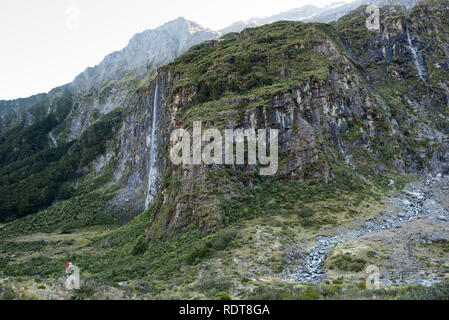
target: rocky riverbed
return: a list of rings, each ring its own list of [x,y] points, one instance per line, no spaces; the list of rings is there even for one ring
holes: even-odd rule
[[[386,285],[393,284],[408,284],[412,283],[430,285],[440,281],[446,275],[442,271],[422,273],[421,261],[416,257],[415,248],[417,244],[428,244],[440,242],[447,242],[449,234],[449,217],[447,197],[447,187],[449,183],[449,178],[440,174],[435,176],[429,176],[424,183],[411,183],[397,196],[391,199],[392,210],[360,223],[358,227],[348,226],[341,226],[329,231],[329,236],[317,236],[313,239],[302,241],[289,250],[286,256],[287,267],[284,272],[284,280],[301,283],[320,283],[329,278],[329,270],[325,269],[326,261],[332,252],[344,246],[353,247],[371,241],[381,242],[392,253],[386,257],[386,266],[382,271],[381,283]],[[442,256],[438,262],[444,269],[448,261],[448,257]]]

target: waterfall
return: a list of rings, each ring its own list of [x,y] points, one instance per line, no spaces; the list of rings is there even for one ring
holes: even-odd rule
[[[57,140],[54,138],[53,134],[55,130],[54,130],[50,132],[49,135],[53,143],[55,148],[58,148]]]
[[[155,184],[158,172],[157,171],[156,163],[157,143],[157,123],[158,101],[158,85],[156,84],[154,99],[153,106],[153,116],[151,138],[151,142],[150,159],[149,166],[148,187],[146,201],[145,206],[145,210],[149,208],[150,203],[154,200],[154,194],[153,185]]]
[[[406,27],[407,38],[408,44],[408,48],[412,54],[413,56],[416,69],[417,69],[419,78],[424,82],[426,82],[424,78],[425,72],[425,70],[420,60],[420,58],[418,55],[417,50],[418,49],[413,46],[408,27]]]

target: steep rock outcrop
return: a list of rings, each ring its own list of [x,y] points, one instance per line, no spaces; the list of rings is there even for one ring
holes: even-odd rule
[[[447,12],[439,12],[439,2],[429,1],[410,12],[388,8],[382,12],[384,16],[382,34],[366,31],[362,43],[348,31],[364,26],[366,18],[363,8],[334,25],[290,23],[284,22],[253,29],[196,47],[170,65],[161,69],[156,82],[165,84],[162,96],[167,123],[161,124],[160,131],[165,134],[158,155],[160,162],[160,196],[154,201],[147,236],[151,239],[166,239],[194,228],[205,231],[222,227],[226,219],[222,201],[231,202],[238,198],[241,187],[252,189],[257,166],[173,166],[168,159],[170,148],[168,141],[171,130],[178,128],[190,129],[193,121],[202,120],[205,126],[221,128],[275,128],[280,130],[280,169],[274,179],[291,179],[324,183],[336,177],[335,165],[342,163],[355,174],[368,178],[393,172],[416,172],[424,170],[447,171],[448,152],[447,127],[447,80],[432,72],[429,62],[442,57],[419,49],[418,54],[426,56],[425,64],[429,71],[427,85],[422,84],[414,69],[415,65],[408,46],[406,31],[411,30],[415,42],[433,43],[433,47],[444,48],[447,32],[426,31],[426,36],[419,32],[418,17],[423,9],[435,13],[432,19],[437,25],[443,25]],[[133,186],[140,185],[140,204],[144,199],[147,155],[144,156]],[[147,127],[139,139],[141,146],[150,131]],[[150,97],[155,93],[150,90],[143,94]],[[130,171],[136,175],[132,165]]]
[[[0,101],[0,148],[3,153],[0,166],[0,186],[7,201],[3,201],[0,211],[2,216],[21,216],[32,213],[73,194],[85,176],[92,173],[93,178],[106,171],[117,162],[121,165],[127,164],[127,157],[143,157],[147,150],[140,150],[133,146],[131,151],[138,152],[132,156],[122,155],[123,162],[118,161],[114,147],[117,137],[111,141],[104,141],[110,148],[107,154],[97,155],[97,151],[103,153],[103,146],[92,146],[107,137],[99,133],[97,137],[92,137],[88,131],[101,121],[100,128],[107,130],[109,116],[119,110],[133,110],[134,106],[150,103],[143,95],[154,79],[157,68],[177,57],[193,45],[208,39],[216,38],[219,34],[203,28],[195,23],[180,18],[153,30],[149,30],[135,36],[126,48],[107,57],[98,66],[88,69],[69,84],[53,90],[49,93],[11,101]],[[17,190],[35,190],[41,181],[47,179],[48,170],[56,166],[66,167],[64,171],[46,183],[44,195],[29,194],[24,204],[20,204],[20,194]],[[71,143],[77,145],[83,139],[82,147],[89,150],[77,150],[76,153],[84,153],[83,160],[92,157],[97,158],[91,165],[85,164],[79,159],[71,159],[69,165],[61,163],[74,155],[69,151]],[[139,199],[136,195],[141,191],[138,187],[134,188],[129,187],[117,201],[122,204],[119,209],[114,207],[114,213],[126,211],[127,201]],[[114,183],[120,181],[120,185],[127,185],[118,173]],[[138,201],[132,207],[140,208],[132,211],[134,215],[142,210]],[[30,179],[31,183],[25,183],[26,179]],[[134,197],[126,196],[130,192]],[[27,185],[21,186],[20,181]],[[140,119],[146,119],[142,114]],[[85,132],[89,133],[83,138]],[[132,187],[132,176],[130,182]]]

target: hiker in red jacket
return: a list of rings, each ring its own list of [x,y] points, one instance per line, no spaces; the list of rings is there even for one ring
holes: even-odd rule
[[[72,262],[70,261],[69,260],[66,266],[66,272],[70,272],[73,266]]]

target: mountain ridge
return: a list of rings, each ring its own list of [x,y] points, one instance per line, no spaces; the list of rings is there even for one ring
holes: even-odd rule
[[[119,80],[128,72],[138,70],[134,73],[138,76],[142,76],[148,72],[149,65],[160,66],[172,60],[179,55],[195,44],[218,37],[218,33],[203,27],[196,23],[180,17],[162,25],[158,28],[146,30],[136,34],[130,39],[128,45],[120,51],[113,52],[105,57],[102,62],[95,66],[87,69],[74,79],[73,85],[76,89],[76,92],[89,90],[92,84],[97,90],[106,80]],[[169,47],[171,50],[162,49],[157,46],[158,42],[165,43],[163,47]],[[92,75],[99,75],[99,79],[91,80]]]
[[[51,104],[44,111],[39,105],[57,99],[58,93],[63,90],[68,90],[72,96],[73,104],[65,124],[56,129],[56,134],[64,141],[73,140],[80,136],[86,126],[92,124],[95,119],[90,119],[93,112],[98,112],[105,114],[124,104],[128,94],[142,85],[155,75],[157,68],[171,61],[191,47],[204,41],[217,38],[219,34],[183,18],[178,18],[155,29],[146,30],[133,36],[125,48],[107,55],[98,65],[88,68],[77,76],[72,82],[54,89],[47,93],[38,94],[28,98],[22,98],[14,100],[0,100],[0,132],[4,132],[8,128],[18,125],[29,126],[42,117],[55,111],[55,106]]]
[[[363,5],[372,5],[380,7],[380,8],[387,5],[396,5],[403,6],[408,10],[421,1],[422,0],[355,0],[353,1],[344,1],[336,2],[322,8],[312,5],[308,5],[271,16],[263,18],[252,18],[246,21],[239,21],[219,31],[223,34],[231,32],[239,32],[246,28],[260,26],[267,23],[271,23],[284,20],[289,21],[320,22],[328,23],[337,20],[343,16]]]
[[[199,24],[181,17],[167,22],[160,26],[154,29],[148,29],[135,34],[128,42],[127,46],[121,50],[110,53],[98,64],[91,67],[87,67],[84,71],[77,75],[73,81],[55,88],[47,92],[38,93],[31,96],[14,99],[0,100],[2,103],[22,100],[44,94],[48,94],[55,89],[69,85],[82,87],[81,82],[89,82],[92,73],[101,68],[102,63],[110,65],[115,61],[117,56],[121,56],[123,61],[123,56],[126,51],[133,51],[128,49],[136,38],[143,37],[154,32],[168,29],[172,26],[181,23],[203,32],[210,33],[205,38],[211,37],[216,38],[230,32],[239,32],[248,27],[252,27],[283,20],[290,21],[309,21],[307,22],[319,21],[319,18],[305,17],[310,15],[309,11],[316,13],[326,13],[330,9],[344,7],[343,10],[332,18],[328,18],[319,22],[330,22],[336,20],[342,15],[346,14],[358,7],[367,3],[371,3],[375,5],[383,6],[392,2],[399,5],[403,5],[408,9],[423,0],[355,0],[353,1],[338,1],[322,8],[312,5],[307,5],[267,17],[263,18],[254,17],[246,21],[242,21],[236,22],[218,31],[214,31],[208,28],[204,28]],[[126,63],[121,64],[122,69],[121,73],[125,73],[139,67],[143,68],[138,74],[144,73],[144,64],[148,63],[150,59],[141,59],[141,63],[131,63],[131,67]],[[187,43],[175,55],[175,56],[186,50]],[[117,70],[108,73],[109,76],[114,74]],[[93,81],[97,85],[102,81]],[[104,69],[99,72],[105,74]],[[108,79],[102,79],[103,81]]]
[[[106,115],[100,115],[76,140],[55,144],[49,136],[59,119],[51,114],[33,125],[10,136],[0,135],[0,213],[8,218],[13,212],[25,215],[0,227],[0,271],[17,283],[33,289],[36,274],[45,277],[52,288],[68,259],[83,270],[84,287],[77,299],[104,294],[103,285],[122,292],[144,298],[205,299],[367,299],[424,298],[447,297],[447,245],[449,222],[449,127],[449,69],[449,8],[444,0],[425,0],[411,10],[388,6],[381,9],[380,31],[366,29],[368,14],[363,6],[331,24],[282,21],[230,34],[194,46],[172,62],[159,68],[156,75],[126,91],[125,104]],[[260,176],[260,165],[174,165],[169,156],[174,143],[169,137],[175,129],[191,130],[195,121],[203,121],[203,128],[230,129],[277,129],[279,133],[279,169],[274,176]],[[376,265],[382,272],[382,290],[369,289],[365,269]],[[60,115],[65,115],[65,101],[70,105],[70,96],[58,103]]]
[[[96,81],[95,77],[78,88],[78,95],[72,87],[62,87],[49,96],[43,95],[34,98],[38,100],[36,104],[31,103],[31,108],[25,111],[24,116],[20,119],[20,114],[13,114],[21,120],[26,128],[40,119],[44,119],[55,116],[56,122],[51,119],[47,122],[55,125],[51,130],[39,132],[42,133],[40,145],[46,140],[49,146],[62,145],[73,142],[80,138],[86,129],[93,125],[103,117],[118,108],[125,110],[134,110],[136,104],[142,104],[149,105],[154,93],[150,93],[150,98],[146,98],[142,101],[136,102],[137,98],[151,86],[157,78],[156,71],[156,66],[146,69],[144,80],[136,73],[131,72],[130,78],[126,78],[126,72],[119,70],[118,79],[112,79],[101,72],[96,73],[101,81]],[[143,142],[135,141],[135,145],[131,146],[124,158],[128,159],[120,165],[122,169],[128,167],[129,156],[134,153],[145,154],[139,160],[139,169],[132,174],[115,172],[114,182],[129,178],[128,187],[124,189],[123,199],[135,199],[135,205],[131,210],[135,214],[141,210],[141,200],[139,200],[145,184],[143,177],[148,175],[141,170],[145,170],[146,151],[138,151],[134,149]],[[173,60],[179,48],[179,52],[190,46],[190,42],[203,42],[198,39],[190,36],[199,32],[200,37],[215,37],[216,34],[203,29],[196,24],[180,18],[160,27],[167,43],[174,43],[169,33],[180,27],[184,32],[184,45],[177,45],[168,50],[170,56],[162,55],[161,60]],[[152,37],[153,31],[151,30],[135,36],[128,45],[130,53],[136,51],[135,45],[140,42],[139,38]],[[113,157],[111,150],[107,155],[103,155],[94,166],[101,171]],[[108,61],[121,60],[121,51],[107,57],[103,65],[96,68],[107,70]],[[213,89],[202,83],[196,83],[195,86],[205,86],[204,91],[209,94],[211,90],[222,90],[222,84],[217,83]],[[200,46],[213,46],[235,35],[229,33],[219,41],[212,40]],[[148,59],[145,51],[137,44],[137,61]],[[263,73],[257,75],[252,81],[256,84],[264,83],[266,77]],[[343,45],[351,52],[357,54],[361,43],[356,43],[351,46]],[[292,73],[287,66],[281,66],[281,74],[285,77]],[[356,58],[356,63],[361,63],[365,58],[369,62],[372,56]],[[366,13],[355,10],[352,15],[363,17]],[[131,69],[140,63],[128,64],[126,60],[121,65],[126,65]],[[376,50],[368,50],[369,54],[383,55],[383,53]],[[107,75],[115,74],[118,67],[114,67]],[[367,30],[357,29],[358,34],[365,34]],[[145,148],[149,148],[148,138],[145,138]],[[144,127],[151,127],[151,122],[145,122]],[[317,69],[324,73],[326,68],[322,67]],[[89,78],[89,70],[82,75]],[[381,100],[378,94],[374,96],[377,101]],[[116,205],[119,207],[123,205],[119,200]],[[250,32],[248,28],[243,34]],[[388,54],[391,49],[385,49]],[[80,77],[77,82],[82,82]],[[6,150],[11,150],[10,145]],[[351,38],[357,38],[353,34]],[[149,41],[150,45],[155,41]],[[135,120],[129,120],[132,124]],[[320,50],[330,50],[325,48]]]

